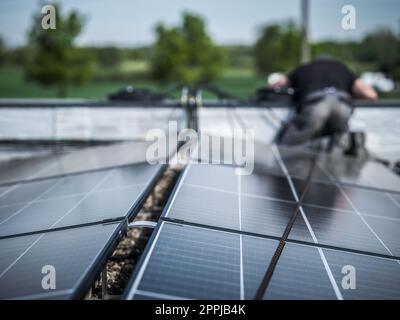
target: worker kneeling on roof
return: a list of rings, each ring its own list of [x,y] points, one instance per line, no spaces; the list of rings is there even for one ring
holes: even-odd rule
[[[360,79],[343,64],[329,57],[320,57],[309,63],[300,66],[294,70],[287,76],[282,76],[275,79],[268,85],[273,88],[280,88],[289,86],[294,89],[294,100],[298,106],[297,111],[293,117],[282,127],[276,138],[276,142],[281,144],[292,145],[301,144],[315,138],[326,136],[331,136],[338,138],[344,133],[348,132],[348,123],[353,110],[352,105],[352,97],[369,99],[370,100],[377,100],[378,96],[375,90]]]

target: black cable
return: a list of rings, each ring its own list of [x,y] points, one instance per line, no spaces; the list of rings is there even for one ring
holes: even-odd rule
[[[311,184],[311,180],[316,167],[317,162],[318,158],[321,148],[321,143],[318,143],[317,150],[310,167],[307,177],[305,181],[305,186],[301,195],[294,209],[291,217],[286,227],[276,250],[267,269],[265,273],[262,281],[257,291],[255,298],[257,300],[263,300],[263,298],[270,282],[279,259],[285,246],[287,240],[289,236],[291,230],[296,220],[299,211],[302,205],[303,200],[306,195]]]

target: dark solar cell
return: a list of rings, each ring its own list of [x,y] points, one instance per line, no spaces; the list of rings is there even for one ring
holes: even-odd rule
[[[312,165],[315,155],[310,150],[306,150],[302,147],[291,148],[280,146],[279,151],[280,155],[290,175],[295,177],[306,178]],[[312,179],[320,179],[330,181],[329,176],[322,170],[318,167],[314,168]]]
[[[390,194],[373,190],[362,188],[344,186],[343,189],[354,205],[359,212],[386,217],[396,218],[400,219],[400,206],[391,198]]]
[[[144,184],[143,186],[135,186],[122,188],[117,190],[108,191],[99,191],[90,195],[71,210],[60,222],[55,225],[55,227],[61,227],[81,224],[118,218],[127,216],[130,210],[137,202],[138,197],[144,188]]]
[[[96,185],[100,183],[101,179],[104,178],[105,171],[96,171],[98,172],[87,173],[76,175],[68,176],[59,181],[56,187],[55,187],[44,195],[41,199],[49,199],[57,197],[63,197],[76,194],[84,194],[88,192],[93,189]]]
[[[40,298],[46,298],[46,294],[60,295],[71,298],[72,294],[85,294],[76,291],[99,258],[99,255],[113,237],[119,224],[109,224],[52,232],[43,234],[5,239],[0,240],[0,299],[9,299],[34,295]],[[54,266],[56,273],[56,290],[43,290],[42,279],[46,275],[42,273],[42,268],[49,265]],[[65,296],[66,290],[72,292]]]
[[[399,271],[400,265],[399,261],[340,251],[323,249],[326,259],[339,286],[344,299],[400,299],[400,273]],[[349,273],[349,265],[355,272],[355,287],[353,290],[346,285],[344,290],[341,285],[342,281],[346,282],[345,276]]]
[[[308,204],[321,206],[329,208],[338,209],[352,210],[352,206],[337,186],[333,184],[322,183],[316,182],[312,182],[304,198],[303,203]],[[305,187],[305,180],[293,179],[294,184],[298,195],[300,196]]]
[[[390,219],[372,216],[363,215],[366,221],[371,228],[375,233],[377,238],[381,239],[380,240],[395,257],[400,257],[400,220],[396,219]]]
[[[388,252],[371,231],[368,227],[356,213],[329,209],[318,208],[307,206],[303,206],[304,212],[317,239],[318,243],[338,247],[377,253],[384,254],[388,254]],[[298,227],[298,223],[303,223],[303,217],[299,215],[290,235],[290,239],[308,241],[309,237],[308,233],[304,233],[295,229],[301,228],[304,231],[304,227]]]
[[[248,176],[241,176],[242,186],[242,194],[248,194],[285,200],[294,201],[293,193],[290,188],[286,178],[277,176],[252,174]]]
[[[237,192],[238,188],[237,181],[237,176],[235,173],[236,168],[228,166],[208,165],[191,165],[188,169],[185,179],[183,181],[184,183],[219,189],[229,191]]]
[[[150,257],[142,278],[138,287],[139,291],[148,291],[172,296],[197,299],[240,299],[240,235],[172,224],[164,223],[157,242]]]
[[[36,181],[28,184],[24,184],[14,185],[9,186],[9,192],[1,197],[0,198],[0,206],[22,203],[28,203],[32,201],[36,201],[44,196],[54,188],[61,182],[59,179],[52,179],[48,180]]]
[[[273,240],[265,239],[254,237],[250,237],[242,236],[243,248],[243,256],[244,292],[245,293],[244,298],[250,300],[255,298],[257,291],[261,283],[265,273],[278,245],[278,242]]]
[[[31,179],[36,177],[43,173],[47,170],[54,164],[53,160],[46,157],[35,157],[28,159],[18,159],[10,161],[0,163],[0,183],[9,183],[22,180]]]
[[[365,161],[364,159],[360,159],[335,155],[335,156],[323,154],[320,154],[319,165],[326,172],[334,179],[341,182],[364,186],[396,191],[400,191],[400,178],[385,166],[379,163],[372,161]]]
[[[138,163],[147,163],[146,155],[147,149],[151,143],[147,141],[135,141],[133,142],[117,143],[112,145],[86,148],[82,150],[62,154],[32,158],[21,160],[15,160],[0,164],[0,183],[10,183],[39,178],[48,178],[54,176],[66,175],[74,173],[81,173],[87,171],[104,169]],[[175,149],[175,143],[169,146],[168,154],[172,154]],[[156,159],[161,159],[162,155]]]
[[[24,209],[16,208],[12,210],[12,217],[10,217],[0,225],[0,236],[6,236],[44,230],[50,228],[77,203],[83,198],[83,194],[79,196],[73,196],[42,201],[35,202]]]
[[[6,221],[12,217],[17,212],[21,211],[25,205],[26,204],[21,204],[17,205],[12,205],[0,206],[0,226]]]
[[[317,248],[306,246],[287,243],[279,260],[265,295],[265,299],[299,300],[312,299],[337,299],[333,286],[329,278],[326,268],[323,263],[321,256]]]
[[[0,208],[0,236],[7,236],[24,233],[42,231],[47,229],[99,222],[107,220],[125,217],[139,200],[145,189],[153,180],[161,167],[140,164],[88,173],[68,176],[69,177],[29,182],[10,186],[12,191],[3,196]],[[21,204],[13,205],[8,203],[27,201]]]
[[[276,249],[278,242],[274,240],[258,238],[212,230],[168,223],[164,223],[150,256],[147,265],[142,266],[144,273],[142,278],[138,278],[128,289],[128,298],[137,297],[141,299],[149,297],[169,299],[180,298],[207,299],[252,299],[264,274],[266,267],[269,263]]]
[[[233,229],[238,230],[240,225],[239,218],[239,204],[237,194],[228,193],[210,190],[186,185],[182,185],[167,216],[170,218],[178,219],[190,222]]]
[[[243,196],[241,201],[242,207],[242,215],[241,213],[242,221],[242,230],[245,231],[260,234],[281,237],[292,215],[296,205],[294,203],[290,203],[265,199]],[[308,240],[312,241],[311,237],[308,233],[306,225],[301,221],[300,221],[295,231],[305,235]]]

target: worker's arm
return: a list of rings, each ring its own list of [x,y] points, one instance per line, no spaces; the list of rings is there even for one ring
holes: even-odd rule
[[[369,85],[364,81],[360,79],[356,79],[358,80],[355,80],[352,88],[353,95],[357,98],[372,100],[374,101],[378,99],[378,95],[377,93],[372,86]]]

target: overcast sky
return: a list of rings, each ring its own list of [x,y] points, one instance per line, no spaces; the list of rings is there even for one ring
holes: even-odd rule
[[[300,0],[59,0],[63,12],[76,9],[87,18],[86,25],[82,34],[77,41],[81,44],[131,46],[135,45],[150,44],[154,39],[153,27],[158,22],[173,24],[178,22],[183,11],[188,11],[200,14],[206,19],[208,28],[214,40],[222,44],[249,44],[254,42],[259,27],[264,24],[291,19],[298,21],[300,14]],[[310,0],[311,5],[310,16],[310,36],[312,40],[331,39],[350,39],[359,38],[366,32],[382,26],[389,27],[399,33],[400,5],[400,0]],[[45,4],[52,2],[36,0],[0,0],[0,33],[8,46],[16,46],[24,44],[26,40],[27,31],[30,27],[33,13],[39,10],[40,3]],[[347,4],[353,5],[357,11],[357,29],[353,31],[346,31],[341,28],[341,7]]]

